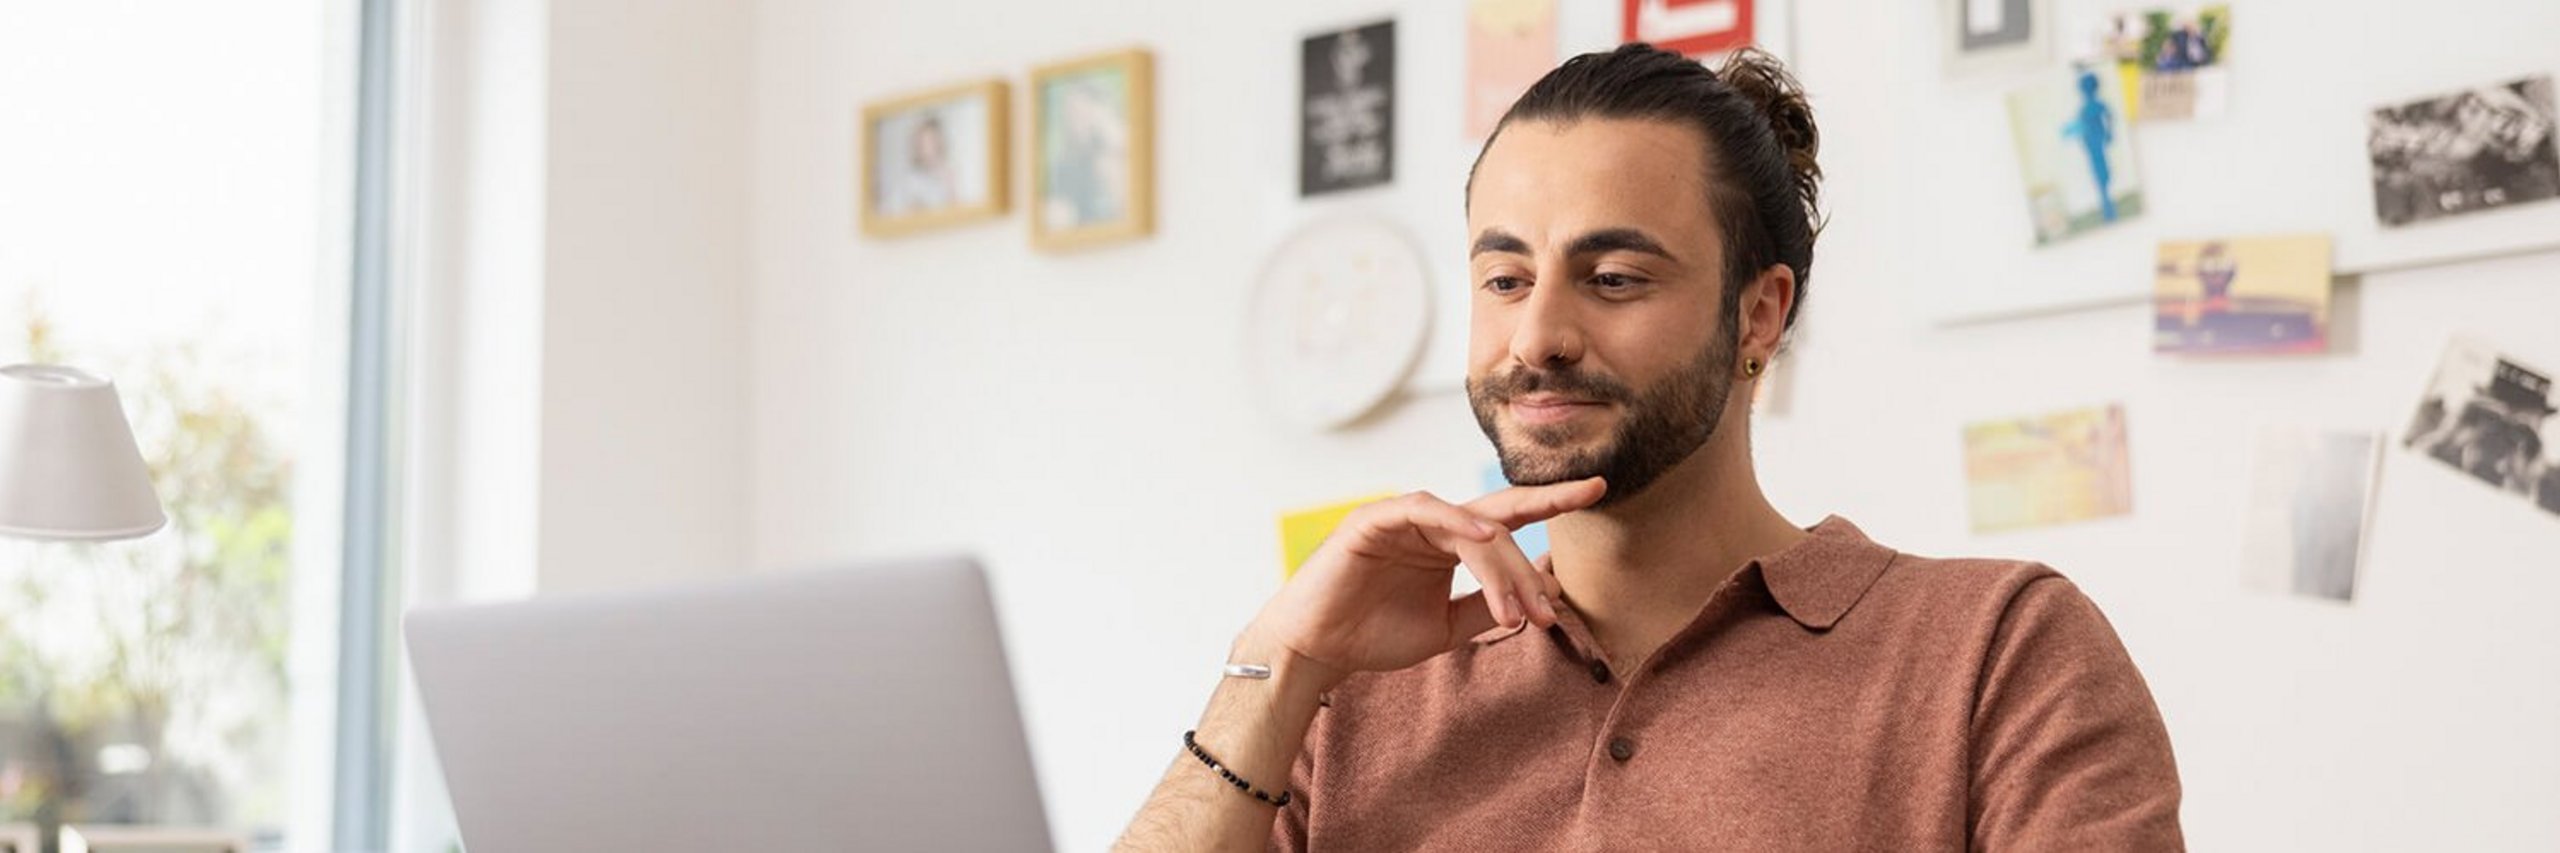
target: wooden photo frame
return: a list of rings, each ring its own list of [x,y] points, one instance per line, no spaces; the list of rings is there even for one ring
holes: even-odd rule
[[[1153,63],[1150,51],[1135,47],[1041,66],[1031,73],[1028,96],[1032,130],[1028,147],[1031,164],[1028,209],[1033,246],[1043,250],[1066,250],[1141,238],[1153,233],[1155,225]]]
[[[863,107],[858,128],[857,199],[862,232],[874,236],[891,236],[1001,217],[1010,209],[1009,176],[1010,104],[1008,84],[1002,78],[908,94]]]

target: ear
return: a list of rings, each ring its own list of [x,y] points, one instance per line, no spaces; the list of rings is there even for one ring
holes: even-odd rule
[[[1793,308],[1796,293],[1795,276],[1791,268],[1783,264],[1776,264],[1765,269],[1746,285],[1737,308],[1736,360],[1755,358],[1763,365],[1770,364],[1783,339],[1788,317]]]

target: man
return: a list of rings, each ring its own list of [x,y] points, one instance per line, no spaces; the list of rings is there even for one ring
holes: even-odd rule
[[[1778,515],[1758,488],[1747,443],[1749,390],[1778,350],[1803,301],[1815,232],[1817,133],[1801,92],[1773,59],[1746,51],[1714,72],[1670,53],[1635,45],[1568,61],[1521,96],[1480,155],[1468,191],[1473,313],[1468,395],[1514,486],[1462,506],[1417,493],[1356,510],[1237,638],[1227,672],[1195,732],[1121,842],[1126,850],[1858,849],[2179,849],[2178,784],[2164,727],[2141,678],[2101,614],[2072,584],[2044,566],[2009,561],[1928,559],[1893,552],[1836,516],[1803,530]],[[1548,519],[1552,563],[1525,560],[1507,530]],[[1483,592],[1447,600],[1457,564],[1479,579]]]

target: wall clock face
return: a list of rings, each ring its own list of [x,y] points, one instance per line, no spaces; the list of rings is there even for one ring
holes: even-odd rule
[[[1414,367],[1429,334],[1430,298],[1425,262],[1402,232],[1382,222],[1367,220],[1322,220],[1306,225],[1286,239],[1267,260],[1251,303],[1246,332],[1248,365],[1272,410],[1293,424],[1312,429],[1332,429],[1351,423],[1392,397]]]

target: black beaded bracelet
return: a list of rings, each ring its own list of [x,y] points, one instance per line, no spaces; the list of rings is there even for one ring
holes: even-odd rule
[[[1284,808],[1293,800],[1291,792],[1284,790],[1276,797],[1256,787],[1224,766],[1198,745],[1195,738],[1196,730],[1184,732],[1183,741],[1189,752],[1225,780],[1239,790],[1267,804]]]

